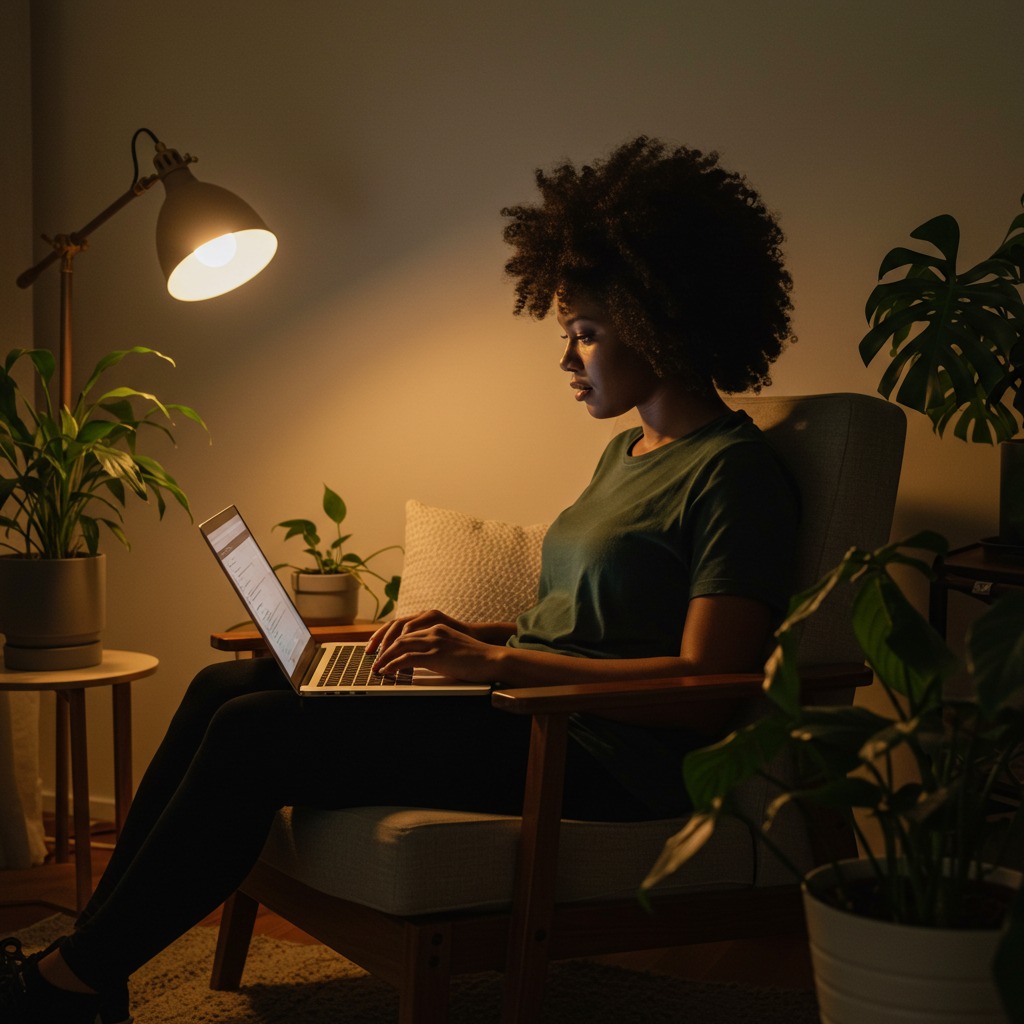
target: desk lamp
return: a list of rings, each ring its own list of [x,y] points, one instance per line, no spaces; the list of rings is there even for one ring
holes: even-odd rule
[[[72,367],[71,305],[73,261],[76,255],[88,246],[88,236],[126,205],[160,181],[167,192],[157,222],[157,253],[171,295],[178,300],[193,301],[211,298],[234,289],[260,272],[273,259],[278,241],[255,211],[238,196],[220,187],[197,180],[187,166],[198,159],[165,146],[148,128],[136,130],[131,143],[134,173],[131,187],[81,229],[68,235],[43,236],[53,249],[46,257],[18,277],[18,287],[28,288],[49,265],[61,261],[60,342],[60,404],[70,407]],[[148,135],[155,145],[154,174],[140,178],[136,144],[141,134]]]

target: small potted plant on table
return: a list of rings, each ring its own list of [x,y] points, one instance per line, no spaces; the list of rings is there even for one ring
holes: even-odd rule
[[[1024,592],[1001,597],[970,627],[963,664],[903,594],[889,570],[897,565],[928,574],[931,567],[910,551],[946,552],[945,540],[925,532],[905,542],[870,552],[852,548],[841,564],[818,584],[794,599],[766,668],[765,691],[772,708],[765,717],[684,759],[684,779],[696,810],[685,829],[670,841],[643,886],[647,890],[694,855],[724,816],[739,817],[772,850],[772,821],[785,805],[830,808],[844,815],[860,836],[863,858],[824,865],[806,875],[779,853],[801,882],[823,1019],[868,1024],[1024,1021],[1024,901],[1020,872],[997,866],[1019,858],[1024,815]],[[888,715],[857,706],[806,707],[801,704],[796,629],[838,586],[857,585],[851,628],[887,699]],[[732,796],[737,784],[764,773],[783,750],[797,767],[792,780],[773,779],[780,792],[761,822],[743,819]],[[874,852],[857,825],[854,808],[872,817],[881,829],[882,849]],[[915,778],[901,778],[893,759],[909,753]]]
[[[387,579],[368,565],[373,559],[387,551],[401,549],[399,545],[390,545],[374,552],[365,558],[342,549],[352,534],[342,535],[341,524],[347,516],[346,504],[336,492],[324,484],[322,507],[329,521],[334,524],[335,536],[324,545],[315,522],[307,519],[290,519],[274,525],[286,530],[285,540],[298,536],[306,544],[305,553],[313,558],[313,565],[301,567],[285,563],[276,564],[275,569],[290,568],[292,588],[300,615],[310,625],[351,624],[357,617],[359,592],[364,589],[375,602],[373,622],[383,618],[392,611],[399,592],[401,577],[396,574]],[[383,601],[368,579],[383,583]]]

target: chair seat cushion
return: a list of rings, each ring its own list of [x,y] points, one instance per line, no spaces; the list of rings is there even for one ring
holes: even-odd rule
[[[368,807],[331,811],[286,807],[277,817],[261,859],[314,889],[394,915],[413,915],[455,910],[496,909],[510,905],[520,821],[518,817],[399,807]],[[556,898],[560,903],[632,897],[669,837],[682,827],[684,819],[635,823],[566,821],[562,824]],[[751,886],[755,878],[754,843],[745,825],[726,820],[700,854],[658,888],[662,892]]]

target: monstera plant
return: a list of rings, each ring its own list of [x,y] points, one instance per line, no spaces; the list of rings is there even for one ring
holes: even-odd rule
[[[889,361],[877,389],[884,396],[927,415],[940,437],[951,423],[955,437],[971,442],[1000,443],[999,538],[991,538],[990,555],[1024,561],[1024,440],[1015,439],[1024,420],[1024,301],[1020,292],[1024,276],[1024,214],[1017,214],[995,253],[970,268],[957,270],[961,227],[951,215],[936,216],[911,232],[911,237],[932,245],[934,253],[898,246],[885,255],[878,272],[879,283],[867,299],[866,315],[871,327],[860,343],[860,354],[866,366],[888,346]],[[903,267],[907,271],[898,279],[882,280]]]
[[[872,327],[860,342],[860,355],[867,366],[888,343],[890,360],[877,390],[888,399],[894,391],[897,402],[927,415],[940,436],[953,420],[953,433],[961,439],[979,442],[1005,441],[1017,434],[1024,416],[1024,302],[1020,291],[1024,258],[1024,213],[1015,217],[1003,241],[992,256],[960,272],[957,268],[960,239],[960,224],[950,215],[937,216],[911,232],[911,237],[931,244],[937,254],[897,246],[884,257],[878,272],[879,282],[867,300],[866,315]],[[882,282],[882,278],[903,267],[908,268],[901,279]]]

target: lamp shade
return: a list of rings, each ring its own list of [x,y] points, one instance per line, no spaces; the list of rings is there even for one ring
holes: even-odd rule
[[[160,177],[167,193],[157,221],[157,251],[170,294],[176,299],[190,301],[212,298],[234,289],[260,272],[272,260],[277,248],[277,239],[251,207],[231,191],[196,179],[187,167],[179,166]]]

